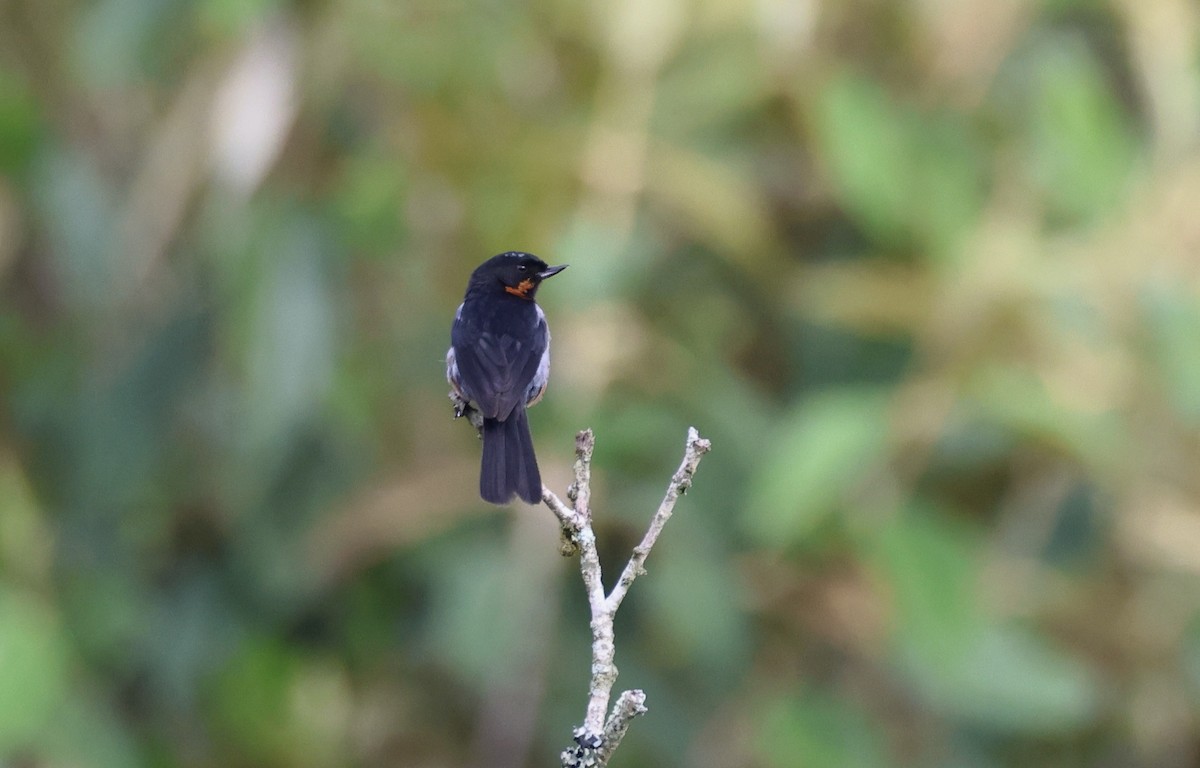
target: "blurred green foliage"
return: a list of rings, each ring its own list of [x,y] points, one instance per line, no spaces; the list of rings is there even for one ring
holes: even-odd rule
[[[520,247],[572,268],[541,291],[554,333],[554,384],[531,417],[547,482],[565,488],[576,429],[597,431],[594,506],[610,576],[637,540],[694,425],[715,444],[617,622],[620,686],[645,688],[651,707],[616,755],[620,766],[1180,766],[1200,763],[1200,90],[1200,13],[1187,0],[868,0],[421,2],[362,0],[7,0],[0,20],[0,766],[550,766],[584,712],[589,636],[575,563],[559,558],[553,520],[543,509],[490,509],[476,498],[478,442],[451,417],[441,370],[450,321],[470,269],[492,253]]]

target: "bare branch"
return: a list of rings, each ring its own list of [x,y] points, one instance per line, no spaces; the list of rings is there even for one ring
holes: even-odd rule
[[[568,497],[573,502],[577,515],[581,518],[580,522],[590,524],[591,519],[590,504],[590,468],[594,444],[594,434],[590,428],[577,433],[575,450],[576,456],[574,467],[575,481],[568,490]]]
[[[636,547],[620,578],[609,595],[604,592],[601,567],[591,520],[590,495],[590,469],[595,437],[590,429],[579,432],[576,439],[575,479],[568,491],[569,509],[549,488],[543,488],[542,499],[558,519],[562,529],[564,554],[580,553],[580,569],[591,612],[592,660],[588,702],[583,724],[573,732],[574,745],[563,752],[561,758],[562,768],[578,768],[582,766],[605,766],[626,732],[633,718],[646,712],[645,695],[640,689],[622,692],[606,720],[608,706],[618,673],[615,663],[614,617],[635,578],[644,572],[644,563],[671,515],[678,497],[688,490],[700,460],[711,448],[710,441],[701,438],[695,428],[689,428],[683,461],[671,480],[665,495],[640,544]]]
[[[638,689],[623,692],[619,697],[605,726],[603,741],[597,752],[598,764],[606,765],[609,759],[620,743],[634,717],[647,713],[644,691]]]
[[[548,506],[558,519],[564,535],[573,538],[578,531],[575,513],[569,508],[547,487],[543,485],[542,492],[542,500]]]

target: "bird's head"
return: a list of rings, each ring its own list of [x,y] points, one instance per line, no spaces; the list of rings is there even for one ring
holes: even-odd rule
[[[536,256],[525,252],[511,251],[496,255],[478,267],[472,277],[472,281],[484,285],[498,283],[506,293],[527,300],[533,300],[537,289],[542,281],[562,271],[568,265],[550,266]]]

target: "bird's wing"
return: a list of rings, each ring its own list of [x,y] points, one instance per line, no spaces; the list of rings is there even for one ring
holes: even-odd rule
[[[538,312],[536,325],[529,334],[496,333],[462,322],[461,315],[457,317],[452,330],[452,342],[461,385],[485,417],[506,420],[516,405],[524,403],[529,388],[536,375],[547,345],[547,327],[543,316]]]

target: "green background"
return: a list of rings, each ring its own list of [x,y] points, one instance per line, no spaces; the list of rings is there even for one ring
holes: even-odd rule
[[[651,713],[635,722],[613,765],[712,768],[1196,766],[1200,754],[1200,12],[1189,0],[537,0],[526,2],[342,0],[5,0],[0,3],[0,766],[97,767],[551,766],[583,714],[589,661],[587,615],[575,562],[559,557],[555,521],[545,508],[491,508],[476,497],[479,443],[451,414],[442,371],[450,321],[471,268],[495,252],[520,248],[572,267],[540,291],[554,336],[553,384],[531,419],[546,482],[564,493],[577,429],[596,430],[594,514],[610,580],[640,536],[695,425],[714,445],[617,619],[619,686],[644,688]]]

